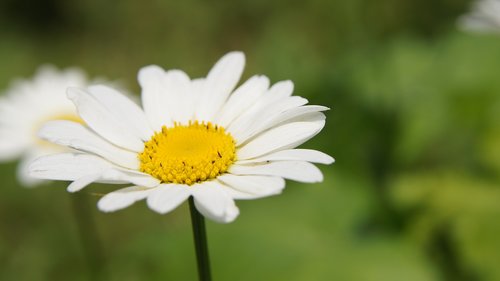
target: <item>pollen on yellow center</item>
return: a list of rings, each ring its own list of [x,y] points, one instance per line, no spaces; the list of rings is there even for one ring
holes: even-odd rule
[[[196,121],[185,125],[176,124],[170,128],[163,126],[161,132],[156,132],[150,140],[145,143],[144,151],[139,154],[140,164],[140,170],[160,180],[165,183],[174,183],[191,185],[195,183],[213,179],[219,175],[225,173],[236,158],[236,149],[235,142],[231,135],[225,132],[224,128],[210,123],[200,123]]]

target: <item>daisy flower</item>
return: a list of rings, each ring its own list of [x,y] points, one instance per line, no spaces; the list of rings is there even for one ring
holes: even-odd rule
[[[66,98],[66,89],[70,86],[82,87],[87,85],[86,77],[83,72],[76,68],[59,71],[54,66],[43,66],[38,69],[32,80],[16,80],[11,86],[0,98],[0,161],[9,161],[21,158],[18,168],[18,179],[24,186],[32,186],[41,181],[28,176],[28,166],[31,161],[40,156],[61,152],[63,148],[37,138],[37,132],[43,123],[50,120],[64,119],[79,122],[81,121],[76,112],[74,105]]]
[[[471,12],[459,18],[458,24],[462,29],[470,31],[485,32],[500,32],[500,0],[476,0],[473,4]]]
[[[73,181],[68,187],[68,191],[75,192],[93,182],[116,183],[129,183],[131,186],[108,193],[98,201],[98,209],[109,212],[124,208],[146,198],[149,208],[164,215],[192,196],[197,210],[206,217],[218,222],[232,222],[240,213],[234,202],[235,199],[253,199],[279,194],[285,186],[284,178],[302,182],[320,182],[323,178],[321,171],[311,163],[331,164],[334,159],[318,150],[294,149],[318,133],[325,126],[325,106],[307,105],[308,100],[298,96],[292,96],[293,84],[289,81],[278,82],[271,87],[268,77],[257,75],[252,77],[235,89],[244,68],[245,58],[241,52],[231,52],[220,59],[209,72],[206,78],[190,79],[183,71],[177,70],[166,71],[157,66],[146,66],[139,71],[138,78],[142,91],[142,109],[119,92],[106,86],[92,86],[85,88],[69,88],[67,94],[76,106],[79,115],[87,125],[66,120],[48,122],[39,132],[40,137],[54,143],[76,149],[77,153],[65,153],[39,158],[30,165],[31,176],[46,179]]]

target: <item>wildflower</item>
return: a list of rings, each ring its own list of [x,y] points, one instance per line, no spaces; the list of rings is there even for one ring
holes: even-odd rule
[[[63,151],[63,148],[37,138],[37,132],[45,121],[61,119],[81,122],[72,103],[66,98],[66,88],[70,86],[82,87],[87,84],[86,77],[81,70],[75,68],[58,71],[54,66],[44,66],[39,68],[32,80],[16,80],[0,99],[0,161],[9,161],[14,159],[21,158],[18,168],[18,179],[24,186],[33,186],[41,181],[28,176],[28,166],[31,161],[40,156]]]
[[[323,178],[321,171],[310,162],[328,164],[333,163],[333,158],[319,151],[295,148],[320,132],[325,123],[324,106],[306,105],[308,101],[300,96],[292,96],[293,84],[289,81],[278,82],[269,88],[269,78],[260,75],[254,76],[234,90],[244,68],[245,58],[241,52],[231,52],[218,61],[205,78],[191,80],[185,73],[179,70],[166,71],[157,66],[146,66],[139,71],[138,79],[142,89],[142,109],[116,90],[105,86],[91,86],[85,89],[75,88],[68,89],[68,97],[74,102],[81,117],[87,125],[65,120],[48,122],[39,132],[40,138],[78,150],[74,153],[66,153],[40,158],[33,162],[30,169],[33,176],[47,179],[72,181],[67,190],[75,193],[92,182],[129,183],[133,185],[107,194],[98,203],[99,210],[109,212],[124,208],[145,198],[149,207],[159,213],[167,213],[192,196],[197,210],[205,216],[218,222],[232,222],[240,213],[233,199],[255,199],[280,193],[285,186],[285,179],[307,182],[320,182]]]

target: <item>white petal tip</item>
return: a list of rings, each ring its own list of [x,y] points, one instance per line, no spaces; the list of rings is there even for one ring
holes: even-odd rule
[[[67,191],[71,193],[77,192],[81,190],[95,181],[99,179],[101,175],[99,174],[91,174],[86,176],[85,176],[78,179],[74,181],[67,187]]]
[[[175,185],[164,185],[158,188],[151,194],[147,198],[147,204],[150,209],[160,214],[164,214],[168,213],[172,211],[180,205],[191,195],[189,191],[188,187],[181,185]]]
[[[146,203],[149,209],[161,215],[164,215],[172,211],[172,209],[168,208],[167,208],[164,206],[158,205],[156,202],[156,205],[153,201],[154,199],[155,198],[150,196],[150,197],[147,198]]]
[[[120,209],[118,208],[110,208],[107,206],[103,206],[105,205],[100,203],[102,202],[100,200],[97,205],[99,210],[102,212],[107,213],[115,212],[116,211]]]
[[[319,183],[323,182],[324,178],[323,174],[321,173],[316,177],[318,178],[316,178],[311,182],[314,183]]]
[[[315,171],[310,171],[313,172],[309,175],[311,176],[309,180],[310,181],[305,181],[303,182],[315,183],[319,183],[323,182],[324,178],[324,176],[320,169],[318,167],[314,166],[316,168]]]
[[[234,202],[234,200],[231,200],[231,204],[225,209],[225,212],[221,222],[224,223],[230,223],[234,221],[239,215],[240,212],[239,209]]]
[[[100,211],[105,212],[113,212],[130,206],[136,202],[145,198],[150,193],[151,189],[145,189],[141,187],[132,186],[126,188],[120,189],[107,194],[98,201],[97,206]]]
[[[214,66],[210,72],[209,75],[210,78],[210,73],[217,72],[219,71],[213,71],[216,69],[226,68],[230,66],[233,71],[240,72],[241,75],[241,73],[245,64],[245,56],[243,52],[238,51],[234,51],[226,54],[221,58],[219,60]]]
[[[70,186],[68,186],[67,189],[67,191],[71,193],[75,193],[81,190],[81,189],[70,188]]]
[[[238,217],[239,213],[235,215],[230,217],[226,217],[221,221],[219,222],[225,224],[226,224],[234,222],[234,220]]]
[[[228,210],[226,214],[222,217],[215,221],[217,222],[226,224],[229,223],[233,222],[239,215],[239,210],[236,206],[235,208],[231,208],[231,210]]]
[[[165,70],[159,66],[155,65],[150,65],[141,68],[138,73],[138,80],[141,85],[148,82],[149,81],[151,76],[154,75],[163,75],[165,72]]]
[[[97,206],[100,211],[105,213],[109,213],[117,211],[126,207],[131,204],[127,203],[121,202],[118,200],[113,200],[116,198],[111,198],[105,196],[98,201]]]
[[[243,52],[241,51],[232,51],[223,56],[224,59],[230,58],[232,59],[245,60],[245,56]]]
[[[332,157],[328,155],[327,154],[328,158],[325,159],[324,164],[329,165],[335,163],[335,159]]]
[[[284,187],[280,189],[275,191],[275,192],[270,193],[269,196],[273,196],[282,194],[285,186],[282,186]]]
[[[284,80],[279,82],[283,84],[283,86],[289,87],[292,87],[293,89],[294,85],[294,84],[292,80]]]

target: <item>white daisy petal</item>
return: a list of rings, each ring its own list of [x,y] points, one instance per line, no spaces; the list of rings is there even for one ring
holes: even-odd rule
[[[260,175],[277,176],[292,180],[311,183],[323,181],[323,176],[320,170],[315,166],[309,162],[297,161],[278,161],[266,164],[258,165],[232,165],[228,172],[237,175]]]
[[[156,65],[144,67],[139,71],[139,79],[142,89],[142,102],[146,113],[155,131],[160,130],[162,126],[169,126],[173,125],[173,121],[187,123],[193,115],[193,110],[191,88],[189,77],[183,71],[177,70],[166,71]]]
[[[307,100],[301,97],[293,96],[280,99],[275,102],[263,107],[252,116],[251,114],[245,118],[240,119],[231,126],[228,130],[238,141],[239,143],[243,143],[251,137],[270,127],[267,124],[285,111],[296,108],[307,103]]]
[[[164,90],[167,94],[166,97],[168,98],[167,105],[173,120],[183,124],[187,124],[189,120],[193,117],[192,95],[190,91],[190,80],[187,74],[182,71],[178,70],[171,70],[166,72],[164,84]]]
[[[266,76],[260,75],[256,75],[249,79],[237,89],[233,93],[216,118],[216,123],[222,126],[226,127],[243,112],[249,107],[253,105],[262,94],[268,89],[269,85],[269,80]]]
[[[177,70],[165,71],[157,66],[149,66],[141,69],[139,73],[139,78],[143,91],[143,102],[144,108],[148,116],[156,131],[160,130],[162,126],[169,126],[173,125],[173,121],[182,123],[186,123],[192,118],[193,110],[190,78],[183,71]]]
[[[225,184],[235,190],[251,195],[246,198],[237,198],[240,199],[254,199],[279,194],[281,193],[285,186],[285,181],[280,177],[270,176],[248,175],[238,175],[230,174],[226,173],[226,174],[219,176],[218,179]]]
[[[243,192],[228,186],[225,184],[219,181],[218,182],[218,183],[227,195],[235,200],[249,200],[256,199],[259,197],[257,197],[253,194]]]
[[[59,154],[41,157],[32,162],[29,168],[30,175],[39,178],[46,179],[70,181],[79,179],[90,174],[96,174],[100,173],[104,170],[112,168],[112,164],[97,156],[79,153],[63,153]]]
[[[282,150],[269,154],[259,157],[251,159],[238,161],[237,164],[253,164],[272,161],[295,160],[301,161],[305,161],[315,163],[327,164],[331,164],[335,161],[331,156],[319,151],[307,149],[288,149],[286,150]]]
[[[204,88],[205,88],[206,80],[205,78],[197,78],[191,80],[191,83],[189,91],[191,99],[190,102],[190,111],[189,113],[192,119],[190,120],[196,120],[195,112],[196,112],[200,98],[203,94]]]
[[[273,104],[279,104],[278,101],[285,100],[290,96],[293,91],[293,83],[290,81],[280,81],[272,86],[268,91],[258,97],[258,98],[253,104],[248,106],[246,110],[242,111],[240,115],[233,121],[227,126],[227,131],[232,132],[233,130],[237,131],[242,128],[246,128],[252,124],[255,117],[258,116],[263,109],[268,107]]]
[[[226,207],[225,214],[222,222],[224,223],[228,223],[232,222],[238,217],[240,212],[233,199],[231,199],[228,201],[228,205]],[[227,198],[231,198],[225,193],[224,193]]]
[[[318,133],[324,126],[324,121],[320,121],[316,122],[298,122],[290,123],[271,129],[268,131],[261,134],[240,148],[237,152],[238,158],[243,160],[253,158],[279,150],[287,149],[296,147],[303,143]]]
[[[190,91],[193,96],[197,99],[199,99],[204,87],[206,83],[206,79],[204,78],[197,78],[191,80],[191,84]],[[197,101],[193,100],[193,104],[194,103]],[[196,108],[193,108],[193,113],[195,109]]]
[[[320,112],[310,112],[305,114],[293,117],[293,118],[286,120],[287,121],[280,124],[280,125],[287,124],[285,123],[303,122],[322,123],[324,124],[325,122],[326,117],[324,113]]]
[[[194,198],[195,205],[198,211],[206,217],[221,223],[227,223],[231,222],[239,215],[239,211],[235,204],[233,199],[226,193],[224,192],[223,188],[213,181],[194,185],[191,187],[191,191]]]
[[[114,168],[103,171],[99,180],[99,182],[118,182],[131,183],[139,186],[148,187],[153,187],[157,186],[160,182],[159,180],[147,174],[125,169],[121,169],[117,167],[112,167]]]
[[[282,98],[284,97],[291,96],[293,92],[294,88],[294,85],[292,81],[288,80],[283,80],[285,81],[280,81],[274,84],[270,89],[268,94],[270,95],[274,95],[276,99]]]
[[[201,121],[213,121],[216,114],[220,109],[240,79],[245,63],[245,57],[243,53],[239,52],[231,52],[222,57],[213,67],[208,74],[204,86],[204,90],[201,95],[196,112],[197,119]]]
[[[106,195],[98,201],[98,207],[101,211],[106,212],[113,212],[127,207],[138,201],[145,199],[155,189],[151,188],[147,188],[134,186],[129,187],[117,190]]]
[[[142,89],[142,104],[145,112],[154,130],[156,131],[160,130],[163,125],[168,126],[173,124],[172,118],[169,111],[166,109],[168,105],[165,92],[163,88],[163,83],[165,76],[165,71],[160,67],[153,65],[141,68],[138,75],[138,79]]]
[[[280,81],[273,84],[267,93],[262,97],[265,98],[266,103],[271,103],[277,100],[291,96],[293,92],[294,86],[292,81],[288,80],[283,80],[285,81]]]
[[[288,110],[280,114],[270,121],[267,125],[269,127],[276,126],[276,125],[290,120],[294,120],[301,117],[302,116],[312,115],[318,112],[325,111],[329,110],[329,108],[324,106],[310,105],[306,105]]]
[[[81,190],[92,183],[98,181],[102,175],[99,173],[95,174],[92,174],[86,175],[74,181],[67,187],[67,191],[70,192],[76,192]]]
[[[191,194],[189,190],[190,187],[186,185],[170,184],[162,184],[156,188],[152,193],[148,195],[147,202],[148,206],[153,210],[161,214],[164,214],[170,212],[184,202]]]
[[[252,128],[249,128],[246,130],[244,135],[239,136],[239,140],[243,142],[268,129],[279,125],[285,123],[290,123],[290,120],[294,120],[303,116],[310,116],[310,114],[316,113],[322,111],[328,110],[328,108],[323,106],[312,106],[308,106],[290,107],[290,109],[286,109],[282,112],[277,112],[275,110],[273,115],[272,111],[270,112],[263,113],[259,116],[267,116],[267,118],[254,122]]]
[[[131,100],[113,88],[103,85],[94,85],[88,87],[88,92],[106,108],[111,113],[120,121],[127,124],[132,132],[144,141],[149,140],[153,132],[145,115],[141,108]]]
[[[144,146],[143,142],[139,137],[132,134],[123,123],[119,120],[99,102],[83,89],[73,88],[69,88],[67,94],[68,96],[74,103],[80,116],[87,124],[91,128],[101,136],[118,146],[134,151],[139,152],[143,150]]]
[[[139,169],[139,161],[136,153],[131,152],[117,147],[113,145],[101,138],[81,124],[75,122],[62,120],[58,120],[56,121],[49,121],[41,128],[38,134],[40,138],[44,139],[57,144],[67,146],[81,151],[88,152],[101,156],[118,165],[132,169]]]
[[[99,157],[94,155],[78,153],[64,153],[41,157],[32,162],[29,168],[30,175],[38,178],[45,179],[75,181],[85,178],[90,175],[101,175],[95,182],[116,183],[132,183],[138,185],[149,187],[153,187],[158,185],[159,181],[149,175],[138,172],[119,168]]]

